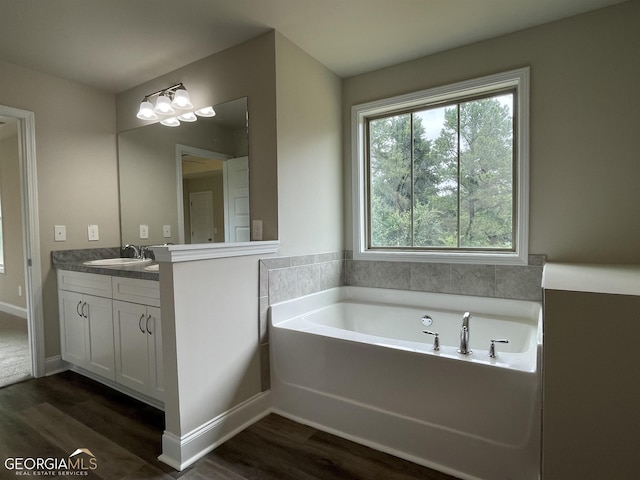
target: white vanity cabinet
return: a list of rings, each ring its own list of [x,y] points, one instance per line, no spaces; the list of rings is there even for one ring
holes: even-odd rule
[[[114,343],[111,294],[112,290],[110,277],[79,272],[58,271],[59,307],[61,323],[61,354],[63,359],[111,380],[115,380]]]
[[[163,400],[164,388],[162,358],[162,337],[160,311],[159,283],[155,281],[113,277],[113,309],[116,362],[116,382],[159,400]]]
[[[154,398],[162,399],[163,389],[160,313],[160,308],[114,300],[113,304],[115,337],[117,354],[116,361],[116,380],[120,383]]]
[[[110,381],[115,382],[114,387],[121,386],[157,400],[163,401],[164,390],[159,288],[159,281],[130,278],[72,271],[59,270],[57,274],[61,333],[62,359]]]

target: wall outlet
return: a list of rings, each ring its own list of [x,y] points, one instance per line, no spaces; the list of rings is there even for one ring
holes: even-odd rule
[[[140,227],[140,239],[148,239],[149,237],[148,225],[145,225],[141,224]]]
[[[171,236],[171,226],[169,225],[163,225],[163,238],[170,238]]]
[[[88,225],[88,240],[91,241],[95,241],[99,240],[99,230],[98,225]]]
[[[263,236],[263,221],[261,220],[253,220],[252,223],[252,240],[262,240]]]
[[[66,226],[64,225],[55,225],[54,228],[54,241],[59,242],[66,241]]]

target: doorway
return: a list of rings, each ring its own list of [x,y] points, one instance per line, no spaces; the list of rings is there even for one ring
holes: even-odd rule
[[[4,192],[0,191],[1,208],[6,217],[0,217],[3,228],[2,242],[10,250],[3,250],[4,261],[0,267],[4,283],[0,300],[0,312],[5,333],[0,348],[4,346],[13,369],[15,374],[7,377],[6,382],[19,381],[30,376],[39,377],[45,373],[42,289],[37,201],[37,184],[35,150],[35,120],[33,112],[0,105],[0,120],[5,127],[16,130],[7,141],[7,151],[15,150],[11,165],[3,169],[5,175],[10,176],[13,186],[5,184]]]

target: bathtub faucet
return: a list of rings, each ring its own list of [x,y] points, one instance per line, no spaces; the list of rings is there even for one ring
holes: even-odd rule
[[[458,350],[459,353],[467,355],[473,353],[469,348],[470,333],[469,326],[469,321],[471,317],[470,312],[466,312],[463,317],[463,321],[460,333],[460,346]]]

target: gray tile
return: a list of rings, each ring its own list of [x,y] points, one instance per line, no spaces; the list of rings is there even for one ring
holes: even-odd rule
[[[542,290],[541,285],[543,266],[496,266],[496,297],[504,298],[539,301],[542,301]]]
[[[411,273],[410,290],[439,293],[451,293],[451,268],[450,264],[442,263],[411,263]]]
[[[347,284],[351,285],[384,288],[410,290],[411,266],[410,262],[389,262],[373,261],[349,260],[347,263]]]
[[[259,340],[260,344],[266,343],[269,341],[268,336],[268,317],[269,301],[268,297],[261,297],[259,300]]]
[[[269,270],[274,269],[283,268],[287,268],[291,266],[291,257],[273,257],[271,258],[265,258],[260,260]]]
[[[340,260],[341,261],[332,261],[319,264],[320,285],[318,291],[324,290],[337,287],[344,285],[344,262]]]
[[[335,252],[326,252],[328,253],[323,253],[315,254],[314,257],[314,263],[320,263],[334,261],[335,259]]]
[[[269,292],[268,287],[268,283],[269,279],[268,274],[269,269],[268,268],[263,261],[259,261],[259,297],[263,297],[268,296]]]
[[[300,255],[302,256],[298,256],[290,257],[291,265],[293,268],[294,266],[309,265],[315,263],[315,255]]]
[[[320,290],[320,264],[313,264],[309,265],[305,265],[295,268],[295,275],[297,279],[299,294],[299,296],[310,295],[308,294],[314,293]]]
[[[269,270],[269,303],[277,303],[295,298],[301,295],[296,273],[296,269],[292,268],[287,268],[283,269],[279,269]]]
[[[496,293],[496,282],[495,265],[490,265],[451,264],[451,293],[455,294],[494,297]]]

